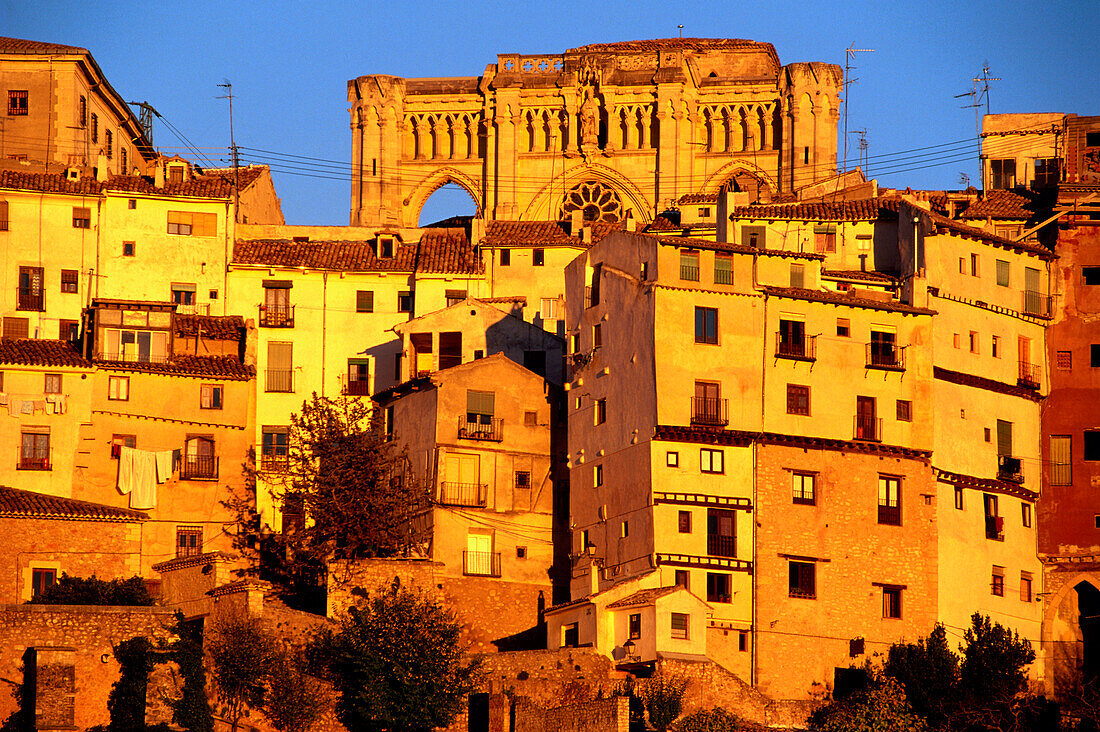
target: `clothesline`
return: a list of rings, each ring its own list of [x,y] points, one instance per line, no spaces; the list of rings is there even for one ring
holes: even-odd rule
[[[130,494],[130,508],[142,510],[153,509],[157,504],[157,484],[167,481],[172,475],[175,461],[173,450],[151,451],[122,446],[119,452],[117,489],[124,495]]]

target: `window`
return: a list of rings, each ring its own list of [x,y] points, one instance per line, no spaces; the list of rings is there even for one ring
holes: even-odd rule
[[[963,488],[956,486],[954,489],[954,506],[956,510],[964,510],[964,495]]]
[[[882,617],[886,619],[900,619],[902,616],[902,588],[898,587],[882,586],[882,602],[883,606]]]
[[[120,146],[120,167],[119,165],[120,174],[126,174],[128,166],[128,152],[126,148]]]
[[[975,277],[979,277],[979,255],[975,253],[970,253],[970,274]]]
[[[690,589],[690,572],[685,569],[677,569],[675,572],[675,585],[686,589]]]
[[[966,274],[966,261],[965,257],[959,257],[959,274]]]
[[[57,580],[57,570],[53,568],[32,568],[31,574],[32,588],[32,598],[36,598],[47,589],[55,584]]]
[[[624,520],[621,523],[620,538],[629,538],[629,522]]]
[[[579,643],[579,627],[577,621],[561,627],[562,636],[561,643],[561,647],[572,648],[578,647]]]
[[[1056,351],[1056,368],[1060,370],[1072,370],[1072,351]]]
[[[779,329],[776,355],[797,358],[813,357],[813,352],[806,347],[812,343],[812,339],[807,339],[805,331],[805,324],[802,320],[788,319],[779,319]]]
[[[9,231],[9,207],[7,201],[0,200],[0,231]]]
[[[789,598],[816,599],[815,565],[813,562],[798,561],[790,560],[789,565]]]
[[[1083,279],[1086,286],[1093,286],[1100,285],[1100,266],[1087,266],[1082,268]]]
[[[974,354],[979,353],[978,337],[978,333],[975,331],[969,331],[969,351]]]
[[[992,177],[992,189],[1010,189],[1015,187],[1015,159],[991,159]]]
[[[1086,142],[1086,147],[1100,147],[1100,132],[1086,132],[1085,138]]]
[[[510,249],[500,249],[500,266],[510,266]]]
[[[729,603],[732,602],[731,584],[731,578],[729,574],[719,573],[707,573],[707,602]]]
[[[816,505],[816,475],[812,473],[793,472],[792,475],[793,499],[793,504],[812,505]]]
[[[263,426],[261,434],[260,461],[262,469],[266,470],[279,469],[287,466],[289,451],[289,428],[285,426]]]
[[[129,401],[129,377],[117,376],[108,376],[108,400]]]
[[[680,510],[678,513],[678,533],[690,534],[692,531],[692,514],[690,510]]]
[[[1022,526],[1025,528],[1030,528],[1032,523],[1032,517],[1031,504],[1022,501],[1021,506],[1021,514]]]
[[[29,98],[27,90],[9,90],[8,111],[8,116],[24,116],[28,115],[29,107]]]
[[[545,262],[544,253],[545,255],[544,249],[540,248],[534,248],[532,255],[532,262],[533,266],[539,267],[544,266],[544,260]]]
[[[2,337],[12,339],[26,339],[29,335],[29,319],[4,316],[2,324]]]
[[[202,533],[202,528],[198,526],[178,526],[177,530],[176,553],[176,557],[184,557],[197,555],[202,553],[203,544]]]
[[[699,281],[699,252],[694,250],[682,250],[680,253],[680,279],[687,281]]]
[[[606,399],[597,399],[595,402],[595,424],[599,425],[605,423],[607,420]]]
[[[514,476],[514,484],[516,489],[531,489],[531,475],[530,471],[515,471]]]
[[[991,582],[991,594],[995,596],[1004,596],[1004,567],[994,565],[992,569]]]
[[[953,347],[957,349],[961,348],[961,337],[959,333],[953,333]]]
[[[219,384],[203,384],[200,388],[200,408],[205,409],[212,409],[219,410],[223,408],[223,386]]]
[[[1035,158],[1034,162],[1035,184],[1039,186],[1055,185],[1059,179],[1059,160],[1056,158]]]
[[[369,359],[355,358],[348,360],[347,382],[346,383],[345,393],[349,395],[368,396],[371,394],[370,384],[369,363]]]
[[[79,97],[78,108],[78,126],[82,128],[86,126],[87,122],[87,98],[83,95]]]
[[[413,297],[411,291],[398,291],[397,311],[411,313],[413,309]]]
[[[742,245],[761,249],[765,248],[766,236],[766,227],[762,226],[742,226],[740,231]]]
[[[524,426],[530,427],[534,427],[538,426],[538,420],[536,411],[524,410]]]
[[[44,429],[26,430],[21,433],[21,445],[19,469],[26,470],[51,470],[50,457],[50,433]]]
[[[1100,461],[1100,431],[1091,430],[1087,430],[1083,432],[1084,438],[1084,460],[1089,461]]]
[[[641,639],[641,613],[636,614],[629,614],[628,625],[629,638],[632,640]]]
[[[896,405],[896,417],[897,421],[908,422],[912,421],[912,402],[908,400],[897,400]]]
[[[104,148],[105,156],[108,160],[112,159],[113,149],[113,133],[109,130],[104,130]]]
[[[702,218],[708,217],[711,215],[711,211],[710,207],[699,207],[697,211],[697,215]]]
[[[1023,602],[1032,602],[1032,576],[1030,572],[1022,571],[1021,573],[1020,588],[1020,600]]]
[[[1100,344],[1090,344],[1090,367],[1095,368],[1100,367]]]
[[[446,306],[448,307],[459,304],[467,298],[467,290],[449,290],[451,289],[445,291]]]
[[[1072,485],[1071,444],[1071,435],[1052,435],[1049,442],[1050,454],[1050,485]]]
[[[212,237],[217,235],[217,214],[210,213],[167,211],[167,234]]]
[[[185,313],[192,312],[195,304],[196,292],[197,287],[193,284],[180,284],[176,283],[171,285],[171,301],[181,307],[176,311]]]
[[[790,263],[790,288],[802,288],[805,286],[804,281],[804,265],[797,263]]]
[[[836,230],[837,228],[835,224],[819,224],[814,226],[815,244],[815,250],[819,253],[832,253],[836,251]]]
[[[736,557],[736,513],[731,510],[711,508],[707,513],[707,552],[708,556],[731,557]]]
[[[878,524],[901,526],[900,484],[902,479],[892,476],[879,476],[878,503]]]
[[[135,199],[128,199],[128,209],[131,210],[136,210],[137,206],[137,200]]]
[[[467,410],[466,415],[467,429],[476,432],[491,430],[495,411],[495,392],[491,391],[467,390]]]
[[[110,448],[111,459],[119,459],[122,447],[136,448],[136,435],[113,434],[111,439]]]
[[[839,337],[850,337],[850,321],[846,318],[838,318],[836,324],[836,335]]]
[[[1010,265],[1008,261],[998,259],[996,262],[996,282],[998,286],[1008,287],[1010,284]]]
[[[19,268],[16,306],[16,310],[44,311],[44,297],[45,293],[44,284],[44,269],[40,267],[31,267],[23,266]]]
[[[700,451],[700,471],[706,473],[724,473],[723,451],[721,450],[702,448]]]
[[[810,388],[807,386],[787,384],[787,414],[809,416],[810,412]]]
[[[69,320],[61,319],[59,322],[59,340],[76,340],[79,335],[79,322],[75,320]]]
[[[58,394],[62,393],[63,380],[61,374],[44,374],[44,393],[49,394]]]
[[[549,321],[557,319],[557,315],[556,311],[558,302],[557,298],[541,298],[539,315],[543,321]]]
[[[717,308],[699,307],[695,307],[695,342],[705,344],[718,344],[718,339],[717,324],[718,312]]]
[[[186,480],[213,480],[218,478],[218,459],[215,454],[215,443],[212,437],[206,436],[190,436],[185,442],[182,467],[180,473],[180,478]]]
[[[79,228],[86,229],[90,228],[90,208],[82,207],[74,207],[72,215],[72,224],[74,228]]]
[[[895,366],[899,365],[898,351],[895,332],[880,330],[872,330],[870,346],[870,366]]]
[[[670,634],[672,639],[678,639],[687,640],[689,637],[689,615],[685,613],[681,613],[671,612],[671,621]]]
[[[294,392],[293,367],[293,344],[289,342],[268,342],[266,378],[265,392]]]
[[[527,546],[516,546],[516,559],[527,559]]]
[[[125,330],[113,328],[103,328],[103,342],[99,344],[100,351],[98,356],[104,360],[149,363],[163,363],[167,361],[168,335],[166,331],[134,330]]]
[[[733,259],[727,255],[716,254],[714,264],[714,284],[733,285]]]
[[[1000,341],[999,336],[993,335],[991,339],[991,355],[996,358],[1000,358]]]
[[[667,451],[666,454],[666,466],[671,467],[679,467],[679,457],[678,452],[674,451]]]
[[[603,485],[604,481],[603,469],[603,465],[595,465],[593,472],[593,483],[594,487],[599,487]]]
[[[136,243],[133,241],[122,241],[123,247],[122,255],[126,257],[131,257],[135,256]]]
[[[369,313],[374,312],[374,295],[373,291],[358,290],[356,294],[356,312],[361,313]]]
[[[61,272],[61,293],[76,293],[78,290],[78,270],[63,270]]]

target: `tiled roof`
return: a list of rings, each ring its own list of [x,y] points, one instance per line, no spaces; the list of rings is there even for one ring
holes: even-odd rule
[[[29,173],[17,170],[0,170],[0,188],[80,195],[98,195],[108,191],[115,191],[174,196],[226,199],[230,197],[233,187],[233,173],[224,173],[196,175],[181,183],[166,182],[163,188],[157,188],[151,178],[143,176],[114,176],[103,183],[90,176],[82,176],[80,180],[69,180],[63,174]],[[240,183],[243,190],[262,174],[260,169],[249,168],[240,170]]]
[[[516,304],[526,306],[527,302],[526,296],[518,295],[520,296],[508,296],[484,298],[475,298],[483,302],[493,304]]]
[[[581,236],[571,236],[569,232],[570,222],[562,221],[498,221],[488,221],[482,244],[489,246],[551,246],[555,245],[579,247],[587,246],[583,241]],[[619,222],[589,222],[592,232],[592,243],[596,243],[612,232],[623,229],[623,224]]]
[[[607,609],[613,609],[642,606],[652,604],[655,600],[673,593],[683,588],[677,586],[644,589],[630,595],[607,605]]]
[[[0,53],[15,54],[44,54],[67,53],[89,53],[84,48],[60,44],[5,37],[0,37]]]
[[[711,203],[712,204],[717,202],[718,198],[718,194],[691,193],[680,197],[679,204],[683,205]]]
[[[441,230],[424,233],[419,242],[397,245],[394,258],[377,258],[370,241],[321,241],[299,242],[281,239],[236,240],[232,263],[287,267],[296,267],[342,271],[377,271],[480,274],[483,270],[483,264],[475,249],[461,232]]]
[[[959,487],[970,488],[987,492],[995,492],[1009,495],[1032,501],[1037,500],[1039,494],[1015,483],[1001,480],[984,478],[951,472],[935,468],[935,473],[938,480],[952,484]]]
[[[763,286],[763,291],[769,295],[827,303],[910,314],[919,315],[934,315],[936,311],[926,308],[918,307],[895,301],[882,301],[860,296],[849,292],[840,292],[768,286]]]
[[[859,221],[896,220],[899,199],[874,198],[870,199],[829,203],[795,203],[775,205],[755,205],[734,207],[731,218],[748,219],[823,221]]]
[[[934,367],[933,372],[934,378],[952,383],[984,389],[990,391],[1021,397],[1034,401],[1041,401],[1042,397],[1036,390],[1021,386],[997,381],[984,377],[950,370],[940,367]]]
[[[0,518],[35,518],[116,521],[137,521],[147,519],[148,515],[141,511],[79,500],[59,497],[6,487],[0,485]]]
[[[1015,242],[982,229],[964,224],[935,213],[925,212],[930,218],[937,234],[949,233],[958,236],[979,241],[1002,248],[1022,253],[1032,254],[1044,260],[1052,260],[1057,258],[1055,254],[1042,245],[1026,242]]]
[[[1036,213],[1038,196],[1032,193],[1024,194],[1018,191],[1000,190],[986,191],[982,198],[974,202],[962,213],[961,218],[970,219],[1021,219],[1026,220]]]
[[[166,363],[106,361],[97,361],[96,364],[104,368],[113,370],[136,371],[168,375],[245,381],[254,378],[256,373],[254,366],[243,364],[236,356],[202,356],[186,354],[176,354]]]
[[[227,316],[223,317],[215,316],[177,314],[174,319],[175,336],[180,337],[194,337],[199,334],[203,339],[216,340],[235,341],[239,340],[245,328],[244,320],[239,316]]]
[[[932,451],[867,441],[846,440],[764,432],[755,432],[736,430],[715,430],[702,427],[658,425],[655,429],[653,440],[743,447],[751,445],[755,441],[765,444],[780,445],[847,452],[889,455],[919,459],[928,459]]]
[[[38,339],[18,339],[0,338],[0,364],[12,364],[54,367],[81,367],[90,368],[90,362],[83,358],[75,346],[70,341]]]
[[[172,559],[152,565],[152,569],[158,572],[162,573],[189,567],[204,565],[216,561],[232,561],[237,559],[236,555],[220,551],[214,551],[199,554],[180,557],[176,557]]]
[[[822,277],[849,280],[887,283],[891,283],[895,282],[897,278],[891,275],[881,272],[860,270],[836,270],[823,268],[821,272]]]
[[[649,224],[644,229],[645,233],[654,232],[666,232],[677,231],[681,229],[678,215],[672,215],[678,212],[666,212],[660,214]]]

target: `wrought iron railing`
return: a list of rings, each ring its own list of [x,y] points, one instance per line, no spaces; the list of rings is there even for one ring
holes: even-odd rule
[[[1051,296],[1045,296],[1039,291],[1026,290],[1021,294],[1023,299],[1022,310],[1024,314],[1042,318],[1047,318],[1051,317]]]
[[[1021,361],[1020,360],[1018,372],[1018,385],[1029,389],[1038,390],[1041,384],[1041,367],[1037,364],[1033,364]]]
[[[501,577],[501,554],[497,552],[486,552],[463,550],[463,574],[469,576],[478,576]]]
[[[200,455],[186,455],[182,457],[180,472],[180,479],[187,480],[217,480],[219,460],[216,456]]]
[[[812,361],[816,360],[816,335],[805,335],[793,337],[789,334],[785,335],[781,332],[776,332],[776,357]]]
[[[905,371],[905,347],[900,347],[893,344],[872,342],[867,344],[866,357],[866,367],[876,369]]]
[[[1022,483],[1024,479],[1022,472],[1022,462],[1020,458],[1007,455],[1001,455],[998,459],[998,471],[997,475],[998,479],[1015,483]]]
[[[857,415],[854,418],[854,440],[880,442],[882,438],[882,418]]]
[[[17,287],[17,310],[34,311],[44,311],[44,290],[40,288]]]
[[[900,505],[888,505],[878,504],[878,524],[894,525],[897,526],[901,525],[901,509]]]
[[[736,538],[731,536],[712,534],[708,534],[707,539],[707,553],[709,556],[728,557],[736,557]]]
[[[487,485],[476,483],[442,482],[440,486],[439,503],[443,505],[458,506],[485,506],[487,502]]]
[[[259,306],[259,323],[261,327],[294,327],[294,305],[274,305],[267,304]]]
[[[460,417],[458,423],[458,438],[502,442],[502,418],[490,418],[486,421],[482,420],[472,421],[465,417]]]
[[[724,398],[691,397],[691,424],[707,426],[724,426],[728,424],[728,400]]]

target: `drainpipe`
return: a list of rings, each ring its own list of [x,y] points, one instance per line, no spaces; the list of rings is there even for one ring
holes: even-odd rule
[[[322,272],[322,283],[323,287],[322,296],[322,306],[321,310],[322,316],[321,351],[321,396],[324,397],[326,390],[326,382],[325,378],[326,366],[327,326],[327,278],[328,272]]]

